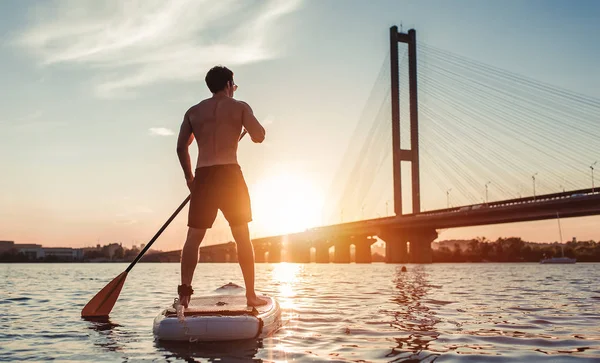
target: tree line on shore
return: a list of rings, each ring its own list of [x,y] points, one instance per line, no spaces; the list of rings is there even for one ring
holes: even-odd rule
[[[563,249],[565,257],[576,258],[578,262],[600,262],[600,242],[591,241],[572,241],[565,244],[553,243],[538,243],[526,242],[517,237],[499,238],[495,241],[490,241],[483,237],[479,237],[462,243],[455,243],[452,248],[444,245],[437,249],[433,250],[432,262],[538,262],[544,258],[557,257],[563,256]]]

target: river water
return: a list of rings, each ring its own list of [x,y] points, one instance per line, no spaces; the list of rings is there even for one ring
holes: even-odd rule
[[[284,362],[288,361],[395,362],[600,362],[600,264],[582,263],[570,265],[510,264],[454,264],[406,265],[407,271],[401,272],[401,265],[375,264],[256,264],[257,291],[275,296],[282,306],[282,327],[271,336],[264,339],[231,343],[202,343],[169,345],[155,341],[152,334],[152,321],[161,309],[172,303],[179,280],[179,263],[137,264],[129,275],[108,322],[90,322],[80,318],[81,309],[93,295],[126,268],[126,264],[48,264],[0,264],[0,361],[14,361],[141,362],[145,361],[176,362]],[[244,285],[238,264],[199,264],[194,279],[195,296],[208,293],[229,282]]]

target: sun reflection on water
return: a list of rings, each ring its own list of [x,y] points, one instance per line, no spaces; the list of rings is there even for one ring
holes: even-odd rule
[[[302,266],[297,264],[284,263],[275,264],[271,274],[273,283],[277,286],[279,301],[281,308],[285,310],[293,310],[295,306],[294,303],[294,298],[296,295],[295,286],[298,282],[298,275],[302,268]]]
[[[298,264],[294,264],[284,262],[274,265],[272,273],[273,281],[285,283],[289,283],[297,281],[297,276],[302,266]]]
[[[297,286],[303,282],[300,276],[304,268],[304,265],[283,262],[283,263],[274,264],[270,275],[272,283],[277,291],[277,300],[281,308],[281,324],[284,328],[277,331],[277,333],[271,336],[267,345],[272,347],[268,352],[265,358],[270,362],[288,362],[289,355],[293,353],[293,348],[287,342],[293,339],[298,324],[297,320],[298,316],[296,303],[297,293]]]

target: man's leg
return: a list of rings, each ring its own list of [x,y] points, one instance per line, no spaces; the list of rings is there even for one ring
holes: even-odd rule
[[[231,226],[231,230],[237,246],[237,251],[238,259],[242,272],[246,288],[246,292],[247,304],[250,306],[261,306],[269,302],[256,297],[254,285],[255,276],[254,263],[255,263],[253,246],[249,234],[248,224],[244,223],[236,226]]]
[[[187,237],[181,253],[181,284],[191,286],[194,273],[198,261],[200,245],[205,235],[206,229],[190,228],[188,230]],[[186,307],[189,303],[190,296],[184,296],[182,299],[180,296],[180,303]]]

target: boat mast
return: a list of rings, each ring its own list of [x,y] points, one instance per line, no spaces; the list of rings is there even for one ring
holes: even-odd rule
[[[557,211],[556,216],[557,214],[557,219],[559,231],[560,240],[561,250],[562,257],[564,257],[564,248],[563,243],[562,232],[560,222],[559,214]]]

